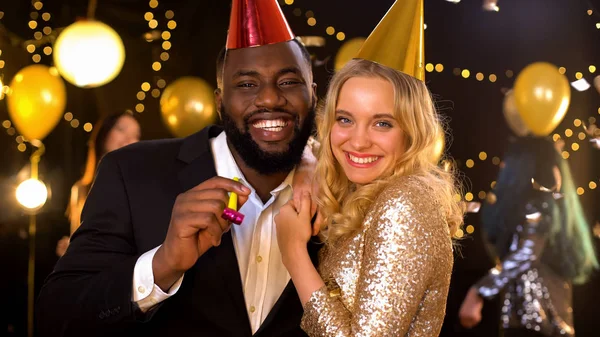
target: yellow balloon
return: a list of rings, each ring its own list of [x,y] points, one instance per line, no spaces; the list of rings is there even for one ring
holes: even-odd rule
[[[347,41],[340,48],[335,58],[334,63],[334,69],[337,71],[344,67],[346,63],[354,58],[364,43],[366,39],[361,37],[357,37]]]
[[[11,81],[9,93],[7,97],[7,104],[9,116],[19,133],[28,140],[36,139],[41,140],[47,136],[54,128],[60,120],[64,111],[66,103],[66,90],[65,85],[56,68],[50,68],[46,66],[37,64],[28,66],[20,70]]]
[[[200,78],[194,77],[181,77],[166,87],[160,100],[161,115],[164,123],[175,137],[185,137],[194,133],[215,122],[217,118],[216,107],[215,107],[213,90],[210,85]]]
[[[571,93],[568,80],[564,75],[560,74],[556,66],[545,62],[538,62],[530,65],[521,71],[516,80],[514,88],[515,101],[517,109],[523,121],[529,130],[536,136],[545,136],[551,133],[560,123],[566,114],[570,101]]]

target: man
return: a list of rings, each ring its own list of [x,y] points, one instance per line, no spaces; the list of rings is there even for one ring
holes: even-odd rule
[[[314,123],[315,89],[312,78],[309,54],[294,38],[276,0],[246,1],[234,1],[226,52],[220,60],[216,98],[225,131],[213,126],[184,139],[142,142],[108,154],[100,165],[97,177],[83,210],[81,227],[74,235],[66,255],[60,260],[41,291],[38,307],[39,333],[44,336],[89,336],[93,335],[166,336],[306,336],[298,327],[303,309],[279,254],[273,220],[279,208],[292,197],[291,184],[295,166],[299,163]],[[245,218],[240,226],[231,224],[221,218],[230,191],[238,193]],[[234,176],[241,177],[241,182],[232,181]]]

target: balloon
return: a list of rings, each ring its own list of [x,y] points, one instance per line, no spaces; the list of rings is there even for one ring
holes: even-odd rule
[[[437,164],[441,158],[444,152],[445,146],[445,134],[443,128],[440,127],[438,133],[436,137],[436,142],[433,151],[431,159],[433,163]]]
[[[361,37],[357,37],[347,41],[340,48],[335,58],[334,63],[334,69],[337,71],[344,67],[345,64],[356,56],[359,50],[362,46],[366,39]]]
[[[516,106],[513,90],[509,90],[506,94],[504,99],[503,108],[503,113],[507,124],[514,134],[520,137],[526,136],[530,132],[520,116]]]
[[[166,87],[161,97],[160,102],[161,115],[164,123],[175,137],[185,137],[194,133],[215,122],[217,117],[214,99],[213,90],[210,85],[200,78],[194,77],[183,77],[178,79]]]
[[[11,81],[9,93],[7,97],[8,112],[11,119],[19,133],[27,139],[31,140],[36,139],[41,140],[47,136],[54,128],[60,120],[64,111],[66,103],[66,90],[65,85],[56,68],[50,68],[44,65],[35,64],[26,67],[20,70]]]
[[[600,92],[600,75],[599,75],[594,78],[593,83],[594,86],[598,92],[599,94]]]
[[[532,133],[537,136],[545,136],[551,133],[563,119],[569,106],[571,94],[568,80],[565,76],[559,73],[557,68],[551,64],[543,62],[538,62],[530,65],[521,71],[516,80],[514,88],[514,92],[516,105],[518,111],[525,124]]]

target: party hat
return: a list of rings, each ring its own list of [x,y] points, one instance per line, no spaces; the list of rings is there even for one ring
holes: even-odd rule
[[[289,41],[295,37],[288,24],[282,12],[277,0],[233,0],[226,49],[232,49],[254,47]]]
[[[423,0],[400,0],[395,2],[367,39],[357,54],[356,58],[369,60],[408,74],[420,80],[424,80],[424,17]]]

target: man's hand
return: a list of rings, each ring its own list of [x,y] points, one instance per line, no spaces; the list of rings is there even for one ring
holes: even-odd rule
[[[221,218],[222,213],[227,204],[229,197],[228,192],[234,192],[238,194],[239,208],[247,200],[251,190],[239,182],[221,177],[214,177],[179,195],[175,201],[167,234],[162,246],[157,250],[153,260],[153,269],[155,282],[162,290],[167,291],[183,274],[195,264],[199,257],[211,248],[220,244],[222,235],[230,229],[231,223]]]

